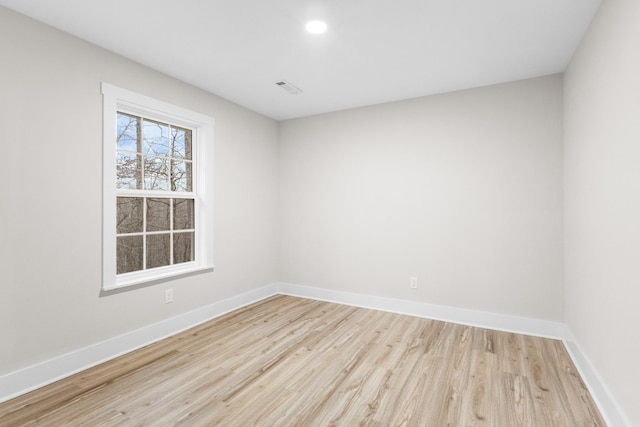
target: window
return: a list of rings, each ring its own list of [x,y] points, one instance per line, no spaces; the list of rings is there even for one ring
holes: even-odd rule
[[[103,289],[107,290],[147,282],[156,281],[213,268],[212,160],[213,118],[103,83],[102,88],[104,105],[103,226]]]

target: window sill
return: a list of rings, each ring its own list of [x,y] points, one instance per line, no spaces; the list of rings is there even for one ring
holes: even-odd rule
[[[103,286],[103,291],[108,292],[108,291],[123,290],[130,287],[135,288],[141,285],[151,285],[177,279],[182,277],[214,271],[214,266],[200,266],[192,263],[182,265],[163,267],[147,271],[122,274],[116,277],[116,283],[110,286]]]

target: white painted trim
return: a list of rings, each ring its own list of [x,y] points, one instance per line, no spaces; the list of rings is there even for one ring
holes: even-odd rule
[[[472,310],[413,301],[374,296],[299,285],[288,283],[278,283],[278,292],[282,294],[314,299],[402,314],[490,329],[556,339],[563,339],[566,327],[563,323],[537,319]]]
[[[100,89],[103,95],[103,190],[102,239],[103,248],[102,259],[102,290],[110,291],[134,285],[173,278],[186,274],[212,270],[214,266],[213,232],[214,228],[213,189],[214,169],[214,118],[182,107],[103,82]],[[178,195],[193,198],[195,205],[195,260],[192,262],[142,270],[124,274],[116,274],[116,198],[120,195],[128,195],[140,197],[152,197],[157,194],[166,197],[178,197]],[[173,191],[123,190],[116,190],[116,111],[125,112],[184,127],[193,131],[192,145],[194,174],[193,179],[193,192],[179,192],[175,196]]]
[[[563,340],[569,354],[607,423],[611,427],[631,427],[632,425],[570,330],[564,323],[450,307],[419,302],[381,297],[286,283],[274,283],[218,302],[210,305],[75,351],[5,375],[0,378],[0,403],[152,343],[247,305],[277,294],[287,295],[391,312],[497,330]]]
[[[0,402],[8,400],[112,359],[163,339],[234,310],[277,294],[277,284],[271,284],[218,302],[201,308],[127,333],[45,361],[41,363],[10,373],[0,377]]]
[[[624,411],[608,388],[600,375],[577,341],[571,330],[567,326],[567,334],[564,340],[565,346],[579,372],[582,379],[589,390],[608,426],[613,427],[632,427],[632,423],[627,417]]]

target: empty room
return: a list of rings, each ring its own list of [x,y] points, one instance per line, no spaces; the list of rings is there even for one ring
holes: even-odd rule
[[[0,211],[0,426],[612,426],[640,426],[640,309],[640,2],[633,0],[246,0],[124,1],[0,0],[0,146],[2,153]]]

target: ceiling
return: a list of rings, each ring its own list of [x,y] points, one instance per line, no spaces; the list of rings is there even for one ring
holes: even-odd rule
[[[179,0],[0,0],[0,4],[181,80],[223,97],[269,117],[279,120],[552,74],[563,72],[602,0]],[[329,30],[321,35],[308,34],[304,24],[311,19],[324,19]],[[301,89],[302,93],[292,95],[274,83],[285,80]]]

